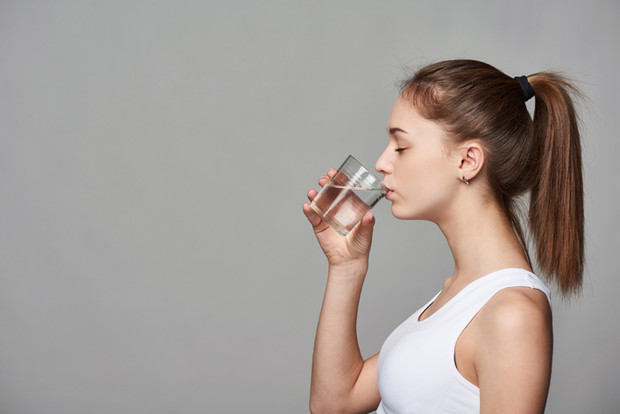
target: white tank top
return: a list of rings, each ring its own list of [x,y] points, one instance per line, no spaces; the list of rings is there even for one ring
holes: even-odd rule
[[[490,298],[503,288],[525,286],[543,291],[550,302],[549,291],[542,281],[532,273],[522,269],[502,269],[482,277],[470,283],[448,302],[424,320],[418,321],[420,314],[435,300],[439,293],[398,327],[387,339],[381,349],[378,362],[378,384],[382,400],[377,410],[377,414],[428,414],[451,413],[467,414],[480,412],[480,389],[465,379],[457,370],[454,358],[455,345],[462,331]]]

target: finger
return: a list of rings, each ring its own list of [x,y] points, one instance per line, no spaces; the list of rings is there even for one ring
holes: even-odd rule
[[[367,211],[364,215],[360,221],[360,230],[362,233],[370,231],[371,231],[371,233],[375,223],[375,217],[372,211]]]
[[[369,246],[372,240],[374,226],[375,224],[375,216],[371,211],[367,211],[360,222],[354,229],[352,233],[352,243],[360,248],[362,251],[367,249],[367,246]]]
[[[371,211],[367,211],[369,212],[366,212],[361,221],[363,226],[367,228],[374,228],[375,221],[375,217],[373,212]]]
[[[324,176],[320,178],[319,177],[318,183],[322,188],[328,181],[329,183],[330,178],[326,176]]]
[[[304,213],[308,220],[314,228],[315,228],[321,224],[322,220],[310,207],[309,203],[303,203],[302,205],[302,209]]]
[[[318,193],[316,190],[312,189],[309,189],[307,193],[307,197],[311,202],[315,198]]]
[[[337,171],[336,169],[331,169],[327,171],[327,175],[326,176],[322,176],[319,180],[319,185],[322,187],[334,177]]]

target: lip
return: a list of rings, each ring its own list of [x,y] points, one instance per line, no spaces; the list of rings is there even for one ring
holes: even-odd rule
[[[385,190],[386,190],[384,197],[389,200],[391,195],[394,192],[389,187],[382,183],[381,182],[381,187]]]

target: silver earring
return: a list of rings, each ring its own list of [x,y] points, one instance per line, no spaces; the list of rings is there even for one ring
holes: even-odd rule
[[[466,185],[469,185],[469,180],[467,180],[463,175],[462,180]]]

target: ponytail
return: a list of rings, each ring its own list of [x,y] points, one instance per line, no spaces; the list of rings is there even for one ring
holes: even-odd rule
[[[538,179],[531,191],[529,215],[530,230],[534,240],[538,266],[543,273],[554,279],[563,296],[567,296],[580,290],[584,265],[584,220],[582,168],[580,138],[578,127],[578,119],[571,95],[581,97],[580,93],[569,81],[559,74],[545,72],[532,75],[527,78],[535,92],[534,124],[539,156]]]

